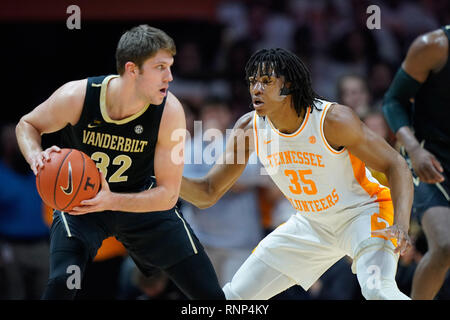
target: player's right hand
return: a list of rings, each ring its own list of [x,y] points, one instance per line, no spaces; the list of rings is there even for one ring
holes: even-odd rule
[[[444,176],[442,175],[443,169],[439,161],[435,157],[435,156],[425,149],[421,147],[417,147],[415,150],[409,153],[409,158],[410,156],[412,166],[416,175],[420,178],[420,181],[427,183],[433,184],[439,182],[444,182]]]
[[[31,162],[30,166],[34,174],[35,174],[36,176],[40,169],[44,167],[45,163],[49,161],[50,159],[50,154],[53,152],[60,152],[61,150],[58,146],[54,145],[45,150],[38,153],[34,156],[31,158]]]

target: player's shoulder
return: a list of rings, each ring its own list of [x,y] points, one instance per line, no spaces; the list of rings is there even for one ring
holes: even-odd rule
[[[332,129],[337,131],[344,130],[348,129],[350,125],[360,123],[359,118],[356,114],[350,107],[336,103],[332,103],[329,108],[325,116],[324,123],[324,127],[328,127],[328,129]]]
[[[162,114],[160,130],[175,130],[179,128],[185,128],[186,123],[184,110],[181,102],[177,99],[175,95],[168,91],[164,107]]]
[[[172,92],[168,91],[167,94],[166,103],[166,107],[177,109],[183,108],[181,103],[179,100]]]
[[[86,88],[88,79],[87,78],[79,80],[75,80],[67,82],[60,87],[61,94],[63,94],[69,97],[75,97],[84,96],[86,92]]]
[[[445,33],[442,29],[438,29],[422,34],[415,38],[409,49],[409,56],[419,55],[425,58],[442,58],[447,56],[449,44],[448,39]]]
[[[175,95],[169,91],[167,94],[166,100],[164,108],[164,113],[165,115],[170,117],[171,118],[184,118],[184,111],[183,107],[181,103]]]
[[[86,93],[87,79],[82,79],[80,80],[76,80],[70,81],[64,84],[55,91],[52,96],[52,101],[59,103],[69,109],[73,109],[79,107],[81,107],[84,103]]]
[[[58,101],[69,108],[81,107],[84,103],[86,93],[87,79],[78,80],[70,81],[64,84],[59,88],[55,91],[54,95],[56,99],[55,101]]]
[[[255,115],[255,111],[251,111],[243,115],[237,120],[235,124],[234,129],[241,129],[245,130],[249,129],[253,129],[253,119]]]
[[[323,127],[324,134],[326,139],[330,145],[337,149],[343,146],[348,146],[359,142],[362,136],[363,124],[359,117],[350,107],[335,103],[329,106],[329,109],[325,116]]]

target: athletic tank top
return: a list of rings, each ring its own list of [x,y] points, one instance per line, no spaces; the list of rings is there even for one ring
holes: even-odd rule
[[[108,82],[117,75],[90,77],[87,82],[86,95],[82,112],[78,123],[73,126],[69,125],[62,130],[61,140],[61,146],[65,148],[73,148],[83,151],[95,161],[98,168],[106,174],[106,178],[112,192],[138,192],[155,185],[154,172],[154,157],[160,123],[166,99],[159,105],[149,105],[134,115],[120,120],[114,120],[109,117],[106,108],[106,93]]]
[[[319,110],[315,109],[311,112],[311,106],[307,109],[303,123],[297,131],[291,134],[281,133],[275,128],[268,117],[261,117],[254,113],[254,127],[255,147],[259,158],[267,172],[298,213],[306,215],[317,214],[322,215],[347,209],[360,207],[382,201],[391,201],[389,189],[380,184],[371,174],[362,161],[352,154],[345,148],[339,151],[332,148],[324,138],[323,122],[332,102],[318,100],[314,103]]]
[[[449,179],[450,175],[450,127],[449,123],[450,117],[450,60],[448,57],[445,66],[437,73],[431,73],[421,87],[415,97],[413,117],[413,125],[416,136],[420,142],[425,140],[424,148],[428,150],[435,155],[444,167]],[[447,37],[450,47],[450,24],[442,28]]]

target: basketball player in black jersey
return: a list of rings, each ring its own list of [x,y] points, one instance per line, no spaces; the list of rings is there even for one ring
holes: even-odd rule
[[[449,54],[450,24],[437,30],[421,35],[413,42],[384,99],[383,110],[390,126],[403,147],[402,152],[407,156],[411,167],[415,175],[414,180],[415,188],[413,214],[420,222],[428,242],[428,251],[418,265],[414,275],[411,295],[412,299],[433,299],[441,288],[450,265],[450,181],[450,127],[449,123],[450,115],[450,63]]]
[[[44,102],[22,118],[15,129],[22,153],[35,174],[44,166],[52,152],[58,152],[62,147],[79,149],[89,155],[95,162],[101,173],[102,183],[100,191],[94,198],[84,201],[70,212],[54,211],[51,233],[51,264],[48,284],[42,299],[74,299],[76,291],[67,287],[68,267],[72,265],[79,266],[82,275],[88,261],[93,258],[104,239],[113,235],[122,242],[141,271],[148,276],[155,267],[161,268],[188,297],[194,299],[225,299],[214,270],[197,238],[176,207],[183,169],[182,152],[184,140],[173,139],[174,135],[181,138],[185,131],[185,119],[182,106],[175,96],[168,91],[169,83],[172,79],[171,69],[176,49],[173,41],[164,31],[143,24],[124,33],[119,42],[116,53],[118,76],[96,77],[67,83],[57,90]],[[62,143],[42,151],[40,135],[61,130]]]

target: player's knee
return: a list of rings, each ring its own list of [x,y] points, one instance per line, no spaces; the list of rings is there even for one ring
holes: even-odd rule
[[[395,280],[391,279],[382,279],[375,283],[368,282],[361,286],[362,294],[366,300],[409,300],[410,298],[404,294],[399,290]]]
[[[227,282],[223,288],[224,293],[226,298],[226,300],[243,300],[243,298],[238,295],[240,294],[238,294],[233,290],[230,282]]]
[[[439,262],[439,263],[443,265],[450,266],[450,243],[441,243],[443,244],[438,244],[437,247],[432,251],[434,251],[434,255]]]

